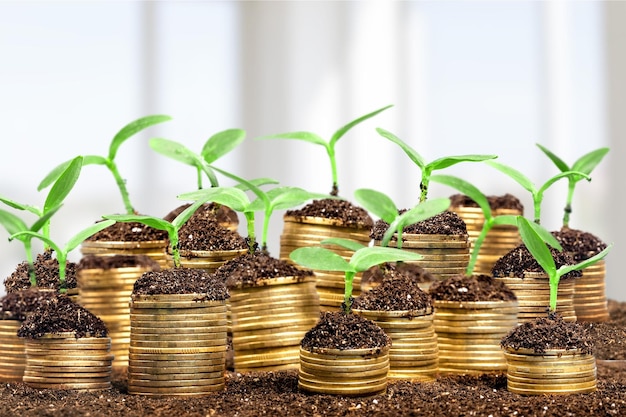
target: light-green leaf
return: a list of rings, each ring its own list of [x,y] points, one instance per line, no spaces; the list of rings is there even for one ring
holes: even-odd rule
[[[78,156],[71,161],[66,169],[61,174],[55,182],[49,192],[44,204],[44,213],[52,209],[52,208],[60,206],[74,186],[79,177],[82,168],[83,158],[82,156]]]
[[[559,268],[558,272],[559,276],[562,276],[569,272],[573,270],[578,270],[586,268],[596,263],[604,258],[608,254],[611,249],[613,245],[612,244],[607,246],[604,250],[597,254],[574,265],[564,265]]]
[[[518,216],[518,228],[521,237],[526,247],[535,259],[548,275],[551,276],[556,273],[556,266],[551,253],[543,239],[540,236],[529,220],[522,216]]]
[[[559,170],[563,172],[566,171],[570,170],[570,167],[560,158],[555,154],[541,144],[537,143],[536,146],[554,163]]]
[[[72,237],[66,244],[64,250],[66,254],[73,250],[79,245],[86,239],[98,232],[110,226],[115,223],[113,220],[105,220],[94,224],[84,229]]]
[[[439,158],[426,165],[433,170],[441,170],[462,162],[480,162],[497,158],[497,155],[481,155],[470,154],[466,155],[462,155],[450,156]]]
[[[426,166],[426,160],[415,150],[395,135],[387,130],[381,128],[377,128],[376,131],[383,137],[398,145],[418,167],[423,171]]]
[[[609,151],[609,148],[605,147],[604,148],[600,148],[590,152],[582,156],[574,163],[572,167],[572,171],[578,171],[582,172],[586,174],[590,174],[601,161],[604,157]]]
[[[152,216],[142,215],[125,214],[119,215],[107,215],[103,216],[104,219],[111,220],[119,222],[137,222],[159,230],[167,231],[168,233],[174,230],[174,226],[166,220]]]
[[[366,246],[356,241],[350,239],[340,238],[328,238],[321,241],[320,243],[324,245],[336,245],[355,252],[361,249],[366,247]]]
[[[398,208],[390,197],[383,193],[372,189],[357,189],[354,193],[356,201],[364,208],[389,224],[393,222],[398,215]]]
[[[328,147],[328,143],[325,140],[315,133],[303,131],[296,131],[298,132],[293,132],[277,134],[259,137],[255,140],[276,139],[292,139],[299,140],[311,143],[320,145],[326,148]]]
[[[120,145],[137,133],[147,128],[156,124],[171,120],[171,117],[166,115],[148,115],[150,116],[143,117],[131,122],[122,128],[114,137],[109,148],[108,159],[112,162],[115,158]]]
[[[162,138],[151,138],[148,145],[157,153],[191,166],[197,166],[196,159],[193,152],[182,144],[175,141]]]
[[[353,270],[349,263],[341,256],[328,249],[319,247],[304,247],[296,249],[290,253],[290,259],[296,263],[307,268],[316,270],[345,272]]]
[[[351,129],[355,126],[368,119],[371,118],[385,110],[394,106],[392,105],[388,105],[358,118],[350,122],[336,131],[331,138],[329,142],[329,147],[333,148],[338,140],[342,137]]]
[[[215,188],[204,189],[182,194],[177,197],[178,199],[190,201],[201,201],[204,203],[211,201],[228,207],[238,212],[246,212],[251,202],[245,192],[234,187],[217,187]]]
[[[382,246],[387,246],[391,238],[395,234],[397,230],[402,230],[408,226],[422,221],[441,213],[449,208],[450,204],[450,198],[437,198],[435,199],[427,200],[421,203],[397,217],[385,233],[382,242],[381,241]]]
[[[7,211],[0,209],[0,224],[2,224],[7,231],[10,236],[18,232],[23,231],[29,229],[25,222],[17,216]]]
[[[419,260],[423,258],[420,254],[399,249],[387,247],[374,246],[372,247],[365,247],[355,252],[350,259],[350,263],[357,272],[362,272],[367,270],[373,266],[382,264],[387,262],[404,261],[412,261]]]
[[[201,154],[205,161],[210,164],[217,160],[237,147],[245,138],[246,132],[240,129],[229,129],[217,133],[211,136],[204,145],[202,149]]]
[[[536,193],[536,189],[533,183],[529,178],[519,171],[513,168],[501,163],[494,161],[490,160],[485,162],[487,164],[497,169],[507,175],[532,194],[535,195]]]
[[[457,177],[448,175],[431,175],[431,180],[454,188],[471,199],[478,204],[482,211],[485,218],[491,218],[491,210],[489,202],[486,196],[476,187],[467,181]]]

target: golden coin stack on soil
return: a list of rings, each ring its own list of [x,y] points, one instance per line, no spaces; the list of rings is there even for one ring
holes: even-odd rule
[[[224,389],[225,385],[224,375],[227,344],[227,310],[226,301],[201,301],[203,294],[183,294],[139,295],[133,294],[131,300],[130,316],[131,330],[128,373],[128,393],[152,396],[200,396]]]
[[[315,278],[310,276],[305,278],[284,277],[265,279],[256,286],[250,287],[230,288],[230,309],[232,324],[234,359],[234,368],[236,372],[267,371],[298,368],[300,343],[305,333],[317,323],[320,313],[320,300],[315,288]]]
[[[351,396],[362,396],[378,394],[386,391],[388,379],[389,363],[389,346],[381,348],[369,349],[319,349],[319,351],[310,351],[303,348],[300,349],[300,367],[298,377],[298,385],[300,389],[312,393]]]
[[[338,254],[348,261],[354,252],[345,248],[334,245],[321,245],[321,241],[330,238],[343,238],[353,240],[361,243],[365,246],[370,245],[369,229],[356,228],[339,226],[337,220],[312,217],[297,218],[290,216],[284,216],[284,227],[280,239],[280,259],[291,262],[289,256],[292,251],[301,247],[309,247],[322,246]],[[317,290],[320,300],[320,308],[324,311],[333,311],[340,307],[344,299],[344,283],[345,273],[333,271],[314,271],[317,279]],[[360,289],[362,273],[358,273],[354,278],[353,285],[354,291],[353,296],[357,297],[360,293]]]
[[[435,313],[434,324],[439,351],[439,372],[443,374],[479,374],[493,372],[506,371],[506,361],[500,346],[501,339],[511,330],[517,326],[518,305],[516,301],[454,301],[434,300]]]
[[[148,256],[158,263],[163,270],[168,267],[168,263],[166,251],[168,244],[167,240],[149,241],[92,241],[86,240],[81,245],[80,252],[84,255],[108,256],[115,255],[144,255]]]
[[[433,324],[433,310],[430,308],[422,311],[378,311],[354,309],[353,312],[371,320],[384,330],[387,335],[392,339],[392,345],[389,351],[389,366],[388,379],[401,379],[423,381],[431,381],[435,379],[438,368],[438,351],[437,338]]]
[[[112,366],[123,368],[128,367],[128,352],[130,341],[130,311],[129,302],[135,281],[145,272],[153,270],[149,267],[138,266],[106,269],[82,269],[78,271],[77,276],[81,305],[105,322],[111,341],[111,352],[115,357]]]
[[[199,269],[203,269],[209,273],[213,273],[226,262],[244,254],[248,252],[248,248],[244,249],[219,251],[181,250],[180,251],[180,266],[184,268]],[[173,257],[168,253],[168,263],[169,267],[173,267]],[[171,253],[171,248],[167,250]]]
[[[609,320],[608,303],[606,296],[605,279],[606,271],[605,260],[601,260],[596,263],[582,270],[583,276],[576,279],[575,285],[574,302],[574,307],[576,315],[578,321],[593,322],[604,322]]]
[[[7,319],[0,317],[0,381],[5,382],[13,382],[22,381],[23,376],[26,365],[26,357],[24,340],[17,336],[17,332],[22,323],[20,320],[11,319]]]
[[[476,264],[474,268],[474,273],[479,274],[490,275],[494,264],[500,258],[519,245],[521,241],[517,227],[508,225],[495,225],[490,230],[483,241],[478,254]],[[481,233],[484,223],[484,216],[481,208],[475,207],[456,206],[449,209],[459,215],[465,221],[472,248],[474,243]],[[492,210],[492,216],[509,215],[520,215],[523,213],[518,210],[500,208]]]
[[[420,254],[424,257],[417,261],[404,261],[407,263],[417,264],[432,274],[436,280],[443,280],[450,277],[464,273],[469,262],[470,256],[470,247],[468,235],[413,234],[403,233],[402,249]],[[396,247],[396,241],[392,240],[389,246]],[[374,244],[380,246],[381,241],[375,241]],[[420,288],[427,290],[426,286],[420,285]]]
[[[545,317],[548,311],[550,303],[550,295],[549,278],[544,272],[524,272],[524,279],[517,277],[497,277],[496,279],[505,283],[515,294],[518,300],[519,307],[518,322],[523,323],[534,320],[539,317]],[[576,313],[574,309],[575,279],[560,280],[558,288],[557,299],[557,312],[562,316],[565,321],[572,322],[577,320]]]
[[[507,348],[503,351],[508,364],[507,375],[507,389],[512,392],[524,395],[569,394],[594,392],[597,388],[596,365],[595,357],[591,354],[582,353],[577,349],[568,350],[562,349],[547,350],[541,354],[529,349],[517,349]]]
[[[111,341],[110,337],[83,337],[77,338],[74,332],[56,334],[46,334],[37,339],[25,339],[25,350],[27,358],[23,380],[27,385],[37,388],[64,389],[90,391],[107,389],[111,388],[111,377],[113,356],[110,351]]]

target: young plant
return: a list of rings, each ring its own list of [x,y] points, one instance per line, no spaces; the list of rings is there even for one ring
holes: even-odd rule
[[[62,247],[46,236],[40,233],[35,232],[31,230],[24,230],[10,236],[8,240],[24,237],[28,239],[37,238],[41,240],[54,250],[56,252],[56,256],[59,266],[59,272],[60,292],[63,293],[67,291],[65,276],[68,254],[82,243],[86,239],[96,233],[113,224],[114,220],[108,220],[96,223],[86,228],[71,238],[64,247]]]
[[[171,117],[163,115],[153,115],[138,119],[124,126],[113,138],[109,146],[108,156],[88,155],[84,156],[83,161],[83,165],[102,165],[106,166],[113,176],[115,180],[123,200],[127,214],[132,214],[137,213],[131,203],[125,181],[120,174],[115,159],[117,155],[119,148],[124,142],[137,133],[151,126],[171,119]],[[55,182],[58,177],[66,168],[71,161],[67,161],[54,168],[41,182],[38,187],[38,191],[44,189]]]
[[[462,162],[480,162],[496,158],[496,155],[464,155],[450,156],[439,158],[431,162],[427,162],[420,154],[395,135],[388,131],[381,128],[376,128],[377,132],[383,137],[398,145],[407,155],[421,170],[420,194],[419,203],[423,202],[427,199],[430,180],[433,171],[437,170],[441,170]]]
[[[393,106],[389,105],[365,115],[354,120],[342,127],[333,134],[328,142],[315,133],[303,131],[285,133],[273,135],[265,136],[257,138],[258,140],[269,139],[289,139],[300,140],[323,146],[326,150],[330,163],[331,168],[332,184],[331,196],[338,196],[339,190],[337,168],[335,149],[336,143],[352,128],[362,122]]]
[[[343,311],[347,314],[351,313],[353,286],[354,277],[357,273],[365,271],[376,265],[392,262],[418,260],[423,257],[419,254],[389,247],[367,247],[357,242],[338,238],[324,239],[321,244],[336,244],[354,251],[349,261],[329,249],[321,247],[305,247],[296,249],[290,253],[290,259],[301,266],[315,270],[334,271],[344,272],[344,300],[342,304]]]
[[[386,247],[394,234],[397,234],[397,247],[402,248],[402,233],[404,228],[408,226],[422,221],[441,213],[449,208],[450,204],[450,198],[439,198],[423,202],[401,214],[395,204],[390,197],[383,193],[372,189],[359,189],[355,191],[355,198],[364,208],[377,216],[389,224],[389,227],[382,240],[381,245]]]
[[[151,139],[149,143],[150,147],[155,151],[165,156],[196,168],[197,174],[197,189],[203,189],[203,173],[207,176],[212,187],[217,187],[219,184],[216,176],[210,165],[224,155],[231,151],[241,143],[245,138],[245,131],[238,129],[229,129],[217,133],[210,137],[205,143],[199,154],[192,151],[180,143],[168,139],[156,138]]]
[[[529,178],[519,171],[507,165],[493,161],[487,161],[486,163],[502,172],[514,180],[529,192],[530,192],[533,200],[534,214],[534,222],[540,225],[541,211],[541,205],[545,191],[553,184],[561,178],[572,178],[576,181],[583,179],[592,180],[586,173],[577,171],[568,171],[562,172],[548,179],[541,187],[537,188]]]
[[[463,179],[457,177],[445,175],[433,175],[430,180],[447,185],[454,188],[471,199],[478,204],[483,213],[484,221],[480,234],[474,242],[469,262],[466,269],[466,276],[471,277],[475,267],[480,249],[487,235],[492,228],[497,225],[513,225],[517,226],[517,217],[512,215],[505,215],[493,216],[487,197],[476,187]]]
[[[170,246],[172,250],[173,263],[176,268],[180,267],[180,254],[178,245],[179,239],[179,230],[203,203],[197,202],[188,207],[177,216],[171,223],[164,219],[151,216],[134,214],[118,215],[111,215],[103,216],[103,218],[121,222],[138,222],[155,229],[166,231],[170,242]]]
[[[540,149],[556,166],[561,172],[576,171],[589,175],[609,151],[607,147],[597,149],[583,155],[573,163],[571,167],[555,154],[540,144],[536,144]],[[571,175],[573,176],[568,176],[568,189],[562,224],[563,228],[568,228],[569,224],[570,216],[572,212],[572,205],[573,197],[576,185],[584,177]]]
[[[537,223],[531,222],[522,216],[517,216],[517,222],[521,237],[526,247],[532,255],[549,277],[550,295],[550,312],[556,311],[557,305],[557,301],[558,287],[561,277],[570,271],[583,269],[597,262],[605,257],[611,249],[612,245],[607,246],[604,250],[594,256],[574,265],[564,265],[557,269],[554,260],[546,242],[554,247],[561,248],[555,238],[544,228]]]

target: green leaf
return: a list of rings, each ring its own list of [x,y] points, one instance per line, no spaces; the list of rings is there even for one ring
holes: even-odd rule
[[[536,145],[544,154],[548,156],[548,157],[556,166],[562,172],[570,170],[570,167],[561,159],[555,154],[549,150],[545,147],[537,143]]]
[[[52,186],[46,199],[44,205],[44,213],[55,207],[60,206],[74,186],[79,177],[82,168],[83,158],[81,155],[72,160],[66,169],[61,174]]]
[[[380,135],[398,145],[418,167],[423,171],[426,166],[426,162],[424,158],[420,154],[399,138],[390,132],[381,128],[377,128],[376,130]]]
[[[66,244],[64,250],[66,254],[75,249],[79,245],[86,239],[98,232],[110,226],[116,222],[112,220],[105,220],[96,223],[84,229],[71,238]]]
[[[382,246],[386,246],[398,229],[402,230],[408,226],[420,222],[436,215],[448,209],[450,205],[450,198],[437,198],[435,199],[427,200],[421,203],[397,217],[385,233],[382,242]]]
[[[39,239],[52,248],[58,253],[62,253],[62,249],[53,241],[49,238],[39,233],[28,230],[24,230],[14,234],[9,237],[9,241],[16,239],[23,241],[30,241],[34,237]]]
[[[205,161],[210,164],[217,160],[237,147],[245,138],[246,132],[240,129],[229,129],[217,133],[210,137],[204,145],[201,154]]]
[[[513,168],[501,163],[495,161],[489,160],[490,161],[485,161],[485,163],[497,169],[505,174],[514,180],[519,184],[525,189],[535,196],[536,193],[536,189],[533,183],[529,178],[519,171]]]
[[[157,153],[191,166],[197,166],[196,158],[194,157],[194,153],[182,144],[174,141],[162,138],[151,138],[148,145]]]
[[[290,208],[300,205],[309,200],[316,198],[327,198],[327,196],[319,193],[311,193],[301,188],[285,186],[283,187],[278,187],[270,190],[266,193],[271,203],[272,210],[278,210]]]
[[[397,207],[390,197],[383,193],[372,189],[357,189],[354,193],[356,201],[364,208],[389,224],[393,222],[398,216],[398,209]]]
[[[611,249],[613,245],[607,246],[604,250],[594,256],[580,262],[574,265],[564,265],[559,268],[557,272],[560,277],[573,270],[578,270],[586,268],[596,263],[604,258],[608,253]]]
[[[462,162],[480,162],[497,158],[497,155],[459,155],[455,156],[450,156],[439,158],[426,165],[434,170],[441,170]]]
[[[387,262],[404,261],[413,261],[422,259],[424,257],[418,253],[405,251],[400,249],[385,247],[374,246],[372,247],[365,247],[355,252],[350,259],[350,263],[357,272],[362,272],[367,270],[373,266],[382,264]]]
[[[247,183],[253,184],[254,186],[259,187],[265,185],[269,185],[276,184],[280,183],[278,181],[273,179],[264,177],[265,178],[260,178],[249,180],[247,180]],[[250,191],[249,187],[246,184],[240,183],[234,186],[234,187],[243,191]]]
[[[603,147],[590,152],[580,157],[573,165],[571,171],[578,171],[582,172],[586,174],[590,174],[601,161],[604,157],[609,151],[609,148]]]
[[[522,216],[518,216],[518,229],[523,242],[529,251],[548,275],[551,276],[556,272],[556,266],[550,250],[544,241],[537,232],[532,222]]]
[[[114,137],[109,148],[108,159],[112,162],[115,158],[120,145],[137,133],[147,128],[156,124],[171,120],[171,116],[161,115],[151,115],[149,116],[143,117],[131,122],[122,128]]]
[[[517,228],[517,216],[515,215],[500,215],[493,217],[493,225],[505,225],[516,226]]]
[[[591,180],[589,176],[581,172],[569,171],[565,171],[567,172],[562,172],[557,174],[546,181],[540,188],[537,193],[541,195],[553,184],[557,181],[562,178],[570,178],[576,181],[578,181],[583,178]]]
[[[561,245],[554,235],[544,227],[539,224],[534,222],[528,221],[528,223],[534,230],[537,234],[545,243],[558,250],[562,251],[563,249]]]
[[[205,203],[202,201],[197,201],[192,204],[180,213],[172,222],[173,227],[178,231],[193,215],[197,211],[199,207]]]
[[[334,147],[336,142],[351,129],[355,126],[364,121],[375,116],[385,110],[394,106],[392,105],[388,105],[384,107],[369,113],[354,120],[350,122],[336,131],[331,138],[328,145],[332,148]]]
[[[351,271],[352,269],[350,265],[344,258],[330,250],[319,247],[304,247],[296,249],[290,253],[290,259],[300,265],[310,269],[328,271],[338,271],[342,272]]]
[[[31,210],[35,207],[31,206],[22,204],[6,198],[0,196],[0,201],[12,208],[19,210],[25,210],[30,212],[34,212]]]
[[[320,145],[326,148],[328,147],[328,143],[318,135],[314,133],[310,132],[302,131],[292,132],[259,137],[255,140],[276,139],[292,139],[299,140],[316,144]]]
[[[45,212],[42,216],[37,219],[29,229],[30,230],[35,232],[39,231],[62,206],[63,205],[59,205]]]
[[[109,220],[113,220],[117,222],[137,222],[146,225],[155,229],[166,231],[171,231],[174,229],[173,225],[169,222],[163,219],[151,216],[144,215],[124,214],[117,214],[113,215],[106,215],[102,218]]]
[[[251,202],[245,192],[234,187],[217,187],[215,188],[203,189],[179,195],[177,198],[182,200],[201,201],[204,203],[211,201],[228,207],[239,212],[243,212],[247,210]]]
[[[10,236],[18,232],[23,231],[29,229],[25,222],[17,216],[7,211],[0,209],[0,224],[2,224],[7,231]]]
[[[355,252],[361,249],[366,247],[366,246],[356,241],[350,239],[340,238],[328,238],[321,241],[320,244],[332,245],[336,245]]]
[[[71,159],[60,164],[53,168],[40,183],[37,188],[38,192],[46,188],[55,182],[62,173],[66,170],[69,165],[74,159]],[[83,161],[82,166],[93,165],[106,165],[108,161],[105,157],[94,155],[87,155],[83,157]]]
[[[458,177],[447,175],[431,175],[431,180],[454,188],[471,199],[478,204],[482,211],[484,216],[486,219],[491,217],[491,210],[489,202],[486,196],[476,187],[470,183]]]

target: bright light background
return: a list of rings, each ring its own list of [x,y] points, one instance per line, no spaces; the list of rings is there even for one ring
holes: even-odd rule
[[[4,1],[0,3],[0,133],[3,149],[0,166],[0,195],[22,203],[42,206],[47,191],[36,192],[39,181],[57,164],[80,154],[107,155],[109,141],[125,123],[149,114],[169,114],[174,120],[154,127],[121,145],[118,162],[136,208],[142,213],[161,216],[180,204],[175,195],[195,188],[195,170],[154,153],[146,142],[155,135],[175,140],[198,152],[210,135],[233,126],[247,130],[248,140],[217,164],[246,178],[267,177],[318,192],[330,192],[330,169],[323,148],[302,142],[253,140],[256,136],[305,129],[327,138],[346,122],[390,103],[395,106],[352,130],[337,145],[340,193],[349,200],[357,188],[373,188],[388,193],[401,208],[416,204],[420,172],[399,148],[375,133],[378,126],[397,134],[428,159],[468,153],[489,153],[526,174],[540,187],[556,170],[534,144],[542,143],[570,163],[584,153],[611,144],[606,121],[607,90],[605,4],[599,1],[555,2],[520,1],[306,2],[166,1],[162,2],[46,1]],[[61,244],[103,215],[124,211],[111,174],[100,166],[88,166],[50,228],[52,237]],[[608,162],[593,172],[593,182],[578,185],[571,225],[610,241],[618,234],[607,222],[606,198],[617,183],[609,174]],[[527,216],[533,214],[529,193],[487,165],[461,164],[444,172],[466,178],[487,194],[514,193],[525,203]],[[559,229],[566,190],[564,181],[549,189],[542,207],[542,224],[551,229]],[[7,277],[24,256],[21,244],[0,239],[0,276]],[[271,220],[269,244],[271,253],[277,255],[283,215],[278,211]],[[624,285],[610,274],[612,253],[609,259],[607,284],[612,298],[626,300]],[[448,196],[454,191],[434,183],[430,196]],[[16,211],[30,224],[34,216]],[[81,257],[77,249],[69,258],[76,261]]]

